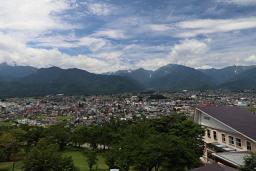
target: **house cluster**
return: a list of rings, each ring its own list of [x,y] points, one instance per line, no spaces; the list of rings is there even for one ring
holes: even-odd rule
[[[51,96],[32,98],[13,98],[5,99],[0,102],[0,122],[14,123],[15,124],[24,123],[32,125],[40,125],[44,126],[49,124],[53,124],[62,120],[66,120],[72,123],[83,124],[90,124],[92,123],[101,124],[113,117],[119,118],[122,120],[132,119],[136,117],[145,117],[150,119],[159,117],[165,115],[169,115],[175,113],[183,113],[190,117],[194,115],[196,106],[209,106],[213,105],[216,106],[220,105],[245,107],[249,105],[253,107],[252,104],[256,104],[256,98],[251,92],[235,92],[209,91],[189,91],[185,90],[177,92],[162,92],[148,93],[147,92],[138,94],[105,95],[97,96],[66,96],[62,94]],[[164,98],[158,98],[160,94]]]

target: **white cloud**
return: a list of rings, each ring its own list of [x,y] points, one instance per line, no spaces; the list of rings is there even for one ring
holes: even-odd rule
[[[104,37],[114,39],[124,39],[128,38],[128,36],[124,34],[125,33],[121,30],[112,30],[108,29],[110,30],[104,30],[98,31],[91,36],[100,37]]]
[[[245,5],[243,6],[252,5],[256,5],[256,0],[217,0],[217,2],[224,3],[234,4],[239,5]]]
[[[94,37],[89,35],[90,36],[80,37],[76,37],[75,35],[69,34],[71,35],[59,35],[48,37],[40,37],[34,40],[37,45],[41,47],[63,48],[81,48],[85,47],[89,49],[92,52],[94,52],[105,49],[105,50],[113,48],[112,47],[112,45],[110,41],[103,38]]]
[[[145,59],[138,62],[136,66],[139,67],[144,67],[147,69],[152,69],[154,70],[160,67],[171,63],[184,65],[192,67],[199,67],[197,66],[202,64],[199,62],[202,62],[206,60],[206,55],[209,49],[208,45],[209,41],[208,39],[200,41],[195,39],[185,39],[176,44],[171,48],[171,52],[167,55],[160,57]]]
[[[208,65],[202,65],[204,66],[196,67],[196,69],[210,69],[214,68]]]
[[[149,27],[152,31],[158,31],[162,32],[170,30],[172,28],[170,26],[163,24],[150,24]]]
[[[247,62],[256,62],[256,56],[254,55],[252,55],[250,56],[244,60]]]
[[[222,32],[238,31],[240,30],[256,28],[256,18],[254,17],[249,17],[251,18],[230,19],[205,19],[190,21],[186,21],[178,23],[177,26],[178,28],[183,29],[181,32],[176,35],[176,36],[181,37],[194,37],[201,34],[208,34]]]
[[[5,1],[1,1],[0,6],[0,29],[15,30],[43,31],[51,29],[68,29],[73,28],[73,26],[63,21],[57,14],[71,8],[71,1],[59,0],[35,0],[37,1],[29,0],[9,0]]]
[[[89,14],[91,14],[101,16],[106,16],[111,14],[115,12],[117,9],[114,5],[101,2],[100,4],[100,2],[96,3],[91,1],[92,2],[84,2],[81,4],[85,4],[87,6]]]
[[[209,49],[206,43],[205,42],[194,39],[186,39],[182,41],[181,40],[180,44],[177,44],[173,47],[170,55],[173,57],[181,57],[183,58],[198,55],[206,53]]]
[[[97,51],[103,48],[103,47],[106,48],[107,48],[107,46],[111,44],[109,41],[104,39],[91,37],[83,37],[79,39],[79,43],[78,44],[81,48],[81,46],[85,46],[89,48],[92,51]]]
[[[38,67],[48,67],[52,65],[65,68],[75,67],[86,70],[91,72],[100,73],[108,71],[113,71],[123,67],[123,66],[118,57],[122,54],[115,53],[101,54],[102,59],[96,58],[92,56],[88,55],[80,55],[72,56],[61,52],[57,49],[49,49],[33,48],[29,47],[23,42],[4,34],[0,32],[0,63],[5,62],[9,64],[13,64],[15,63],[19,65],[26,65]],[[111,59],[111,54],[114,60],[105,60],[107,55]]]

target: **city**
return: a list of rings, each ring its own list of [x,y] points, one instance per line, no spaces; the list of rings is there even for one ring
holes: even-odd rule
[[[3,100],[0,104],[0,121],[3,125],[18,124],[24,124],[44,126],[65,120],[75,124],[88,124],[95,123],[100,125],[107,121],[109,121],[111,117],[119,118],[122,120],[128,120],[137,117],[155,118],[172,114],[176,112],[185,114],[190,117],[193,117],[195,111],[195,107],[200,106],[238,106],[250,109],[255,112],[256,104],[256,94],[251,92],[234,92],[212,91],[207,91],[203,92],[199,91],[192,91],[182,90],[184,91],[170,93],[166,92],[151,94],[142,93],[135,95],[130,94],[91,96],[66,96],[63,94],[34,98],[12,98]]]

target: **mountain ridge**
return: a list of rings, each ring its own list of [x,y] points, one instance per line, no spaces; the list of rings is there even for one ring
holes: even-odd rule
[[[217,89],[242,90],[245,89],[256,89],[256,66],[231,66],[220,69],[209,69],[203,70],[175,64],[171,64],[161,67],[154,71],[148,70],[141,68],[134,70],[123,70],[111,73],[100,74],[96,74],[83,70],[75,68],[63,69],[57,67],[43,68],[39,69],[25,66],[10,66],[6,64],[0,64],[0,70],[4,71],[0,75],[0,96],[41,96],[51,94],[57,94],[78,95],[82,94],[86,95],[97,94],[122,93],[127,92],[138,92],[144,90],[176,90],[189,89],[194,90]]]

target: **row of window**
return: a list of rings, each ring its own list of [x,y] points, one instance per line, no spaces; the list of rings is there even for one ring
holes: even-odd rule
[[[234,144],[239,147],[242,147],[242,144],[241,139],[232,137],[233,136],[228,136],[228,140],[229,144],[234,145]],[[247,141],[246,142],[247,150],[251,150],[252,146],[251,148],[251,142]],[[218,140],[217,133],[216,131],[213,131],[213,136],[214,140]],[[222,142],[225,143],[226,143],[226,136],[225,134],[221,134],[222,136]],[[208,128],[207,130],[207,137],[210,138],[211,138],[211,132]]]

